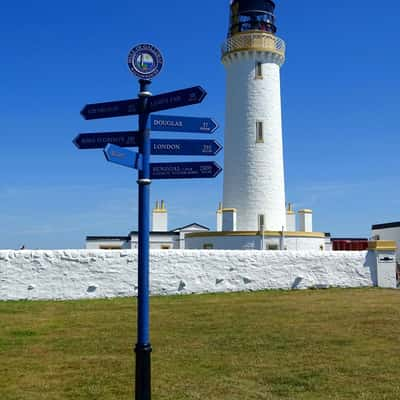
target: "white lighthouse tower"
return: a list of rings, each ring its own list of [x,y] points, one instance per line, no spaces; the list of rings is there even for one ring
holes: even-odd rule
[[[280,71],[285,59],[285,43],[275,35],[276,30],[274,13],[275,5],[272,0],[231,0],[230,23],[227,41],[223,44],[222,61],[226,69],[227,81],[225,138],[225,157],[223,199],[223,210],[236,211],[236,226],[231,230],[246,231],[282,231],[286,226],[285,191],[282,134]]]
[[[224,152],[225,156],[224,171],[223,202],[217,212],[217,231],[196,232],[185,235],[185,248],[190,249],[293,250],[323,250],[325,246],[325,233],[312,231],[312,210],[299,210],[299,224],[296,224],[296,213],[290,204],[286,211],[283,152],[280,69],[285,60],[285,42],[276,36],[275,11],[275,3],[271,0],[231,0],[228,36],[222,48],[222,61],[227,73],[225,136]]]

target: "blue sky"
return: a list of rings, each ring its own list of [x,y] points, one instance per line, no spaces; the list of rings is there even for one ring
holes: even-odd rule
[[[57,2],[45,0],[23,1],[2,4],[0,45],[2,52],[0,68],[0,121],[2,144],[0,164],[0,248],[18,248],[22,243],[31,248],[83,248],[85,235],[124,235],[137,226],[137,193],[135,172],[106,162],[101,151],[78,151],[71,142],[78,132],[136,129],[136,116],[87,122],[78,113],[86,103],[133,98],[137,93],[137,82],[128,70],[126,60],[131,46],[143,42],[153,43],[162,50],[165,60],[164,70],[152,83],[153,94],[201,84],[209,93],[203,104],[169,112],[176,115],[211,116],[220,122],[221,127],[214,137],[223,143],[225,96],[225,73],[220,61],[220,45],[226,36],[229,0],[139,2],[122,0],[115,2],[100,0]],[[370,1],[355,0],[330,2],[311,0],[304,2],[277,0],[278,35],[288,43],[287,61],[282,70],[283,123],[287,201],[293,202],[296,208],[306,207],[314,209],[314,229],[342,236],[369,236],[371,223],[400,220],[399,149],[400,35],[398,21],[400,6],[394,0]],[[157,199],[166,200],[170,215],[170,228],[196,221],[214,229],[216,207],[222,196],[222,175],[213,180],[155,182],[152,186],[152,203]],[[153,137],[173,136],[159,133]],[[216,159],[223,164],[223,154]]]

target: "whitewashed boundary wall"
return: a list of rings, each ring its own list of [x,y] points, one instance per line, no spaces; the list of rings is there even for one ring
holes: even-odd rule
[[[151,295],[165,295],[216,292],[251,291],[270,289],[302,289],[314,287],[363,287],[376,285],[375,252],[325,252],[231,251],[177,250],[175,251],[151,251]],[[132,251],[72,250],[60,251],[0,251],[0,300],[17,300],[105,298],[132,296],[137,295],[137,253]]]

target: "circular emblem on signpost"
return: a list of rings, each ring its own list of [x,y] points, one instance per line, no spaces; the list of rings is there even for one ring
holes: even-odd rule
[[[128,58],[128,66],[132,73],[139,77],[143,79],[150,79],[159,74],[162,68],[163,64],[163,58],[161,52],[154,46],[150,44],[141,44],[134,47],[130,52]]]

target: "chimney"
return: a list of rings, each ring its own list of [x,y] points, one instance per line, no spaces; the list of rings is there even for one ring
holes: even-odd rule
[[[286,213],[286,230],[289,232],[295,232],[296,230],[296,214],[294,210],[293,209],[293,205],[290,203],[288,203]]]
[[[298,210],[299,218],[299,231],[302,232],[313,232],[313,223],[312,219],[313,215],[313,211],[309,209]]]
[[[220,201],[219,206],[217,212],[216,211],[217,217],[217,232],[221,232],[222,231],[223,221],[223,207],[221,202]]]
[[[162,199],[161,202],[157,201],[155,207],[152,212],[152,226],[151,230],[154,232],[167,232],[168,230],[168,213],[166,208],[165,203]]]
[[[227,209],[222,209],[223,216],[222,221],[222,230],[225,232],[230,232],[237,231],[237,210],[233,208],[225,208]]]

